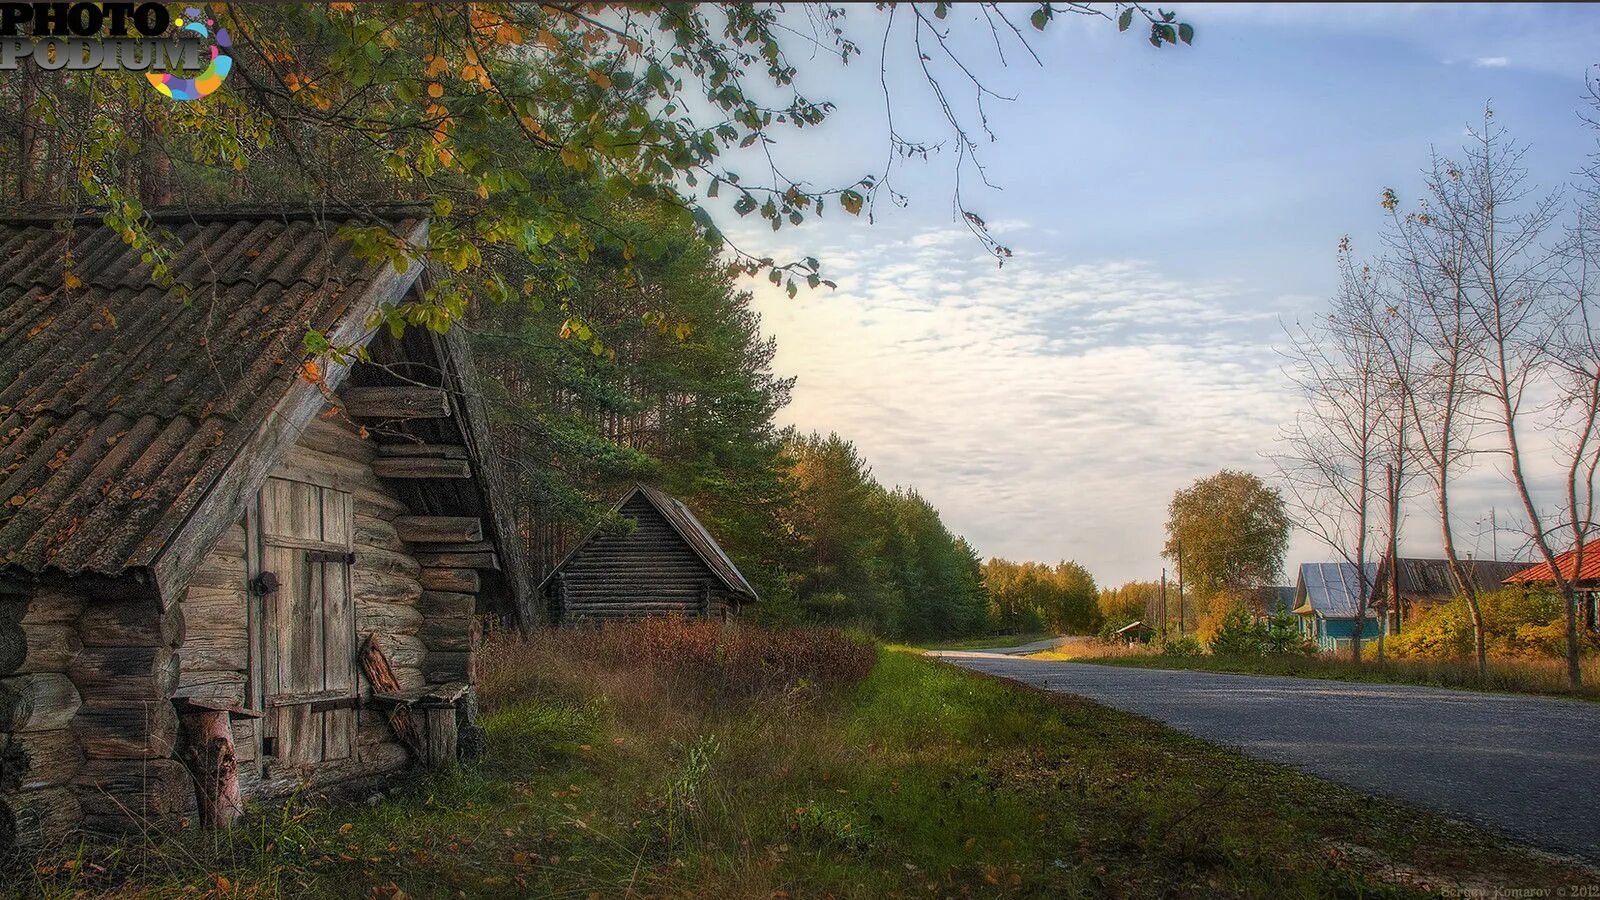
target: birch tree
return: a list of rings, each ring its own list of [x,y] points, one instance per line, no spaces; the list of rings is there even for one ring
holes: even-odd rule
[[[1480,396],[1486,425],[1495,434],[1508,478],[1522,506],[1530,543],[1547,566],[1566,609],[1568,678],[1574,689],[1581,684],[1576,587],[1556,565],[1564,531],[1578,543],[1589,526],[1578,497],[1578,485],[1593,468],[1595,407],[1589,385],[1594,367],[1585,347],[1594,343],[1592,328],[1575,337],[1572,329],[1589,321],[1586,272],[1573,277],[1573,242],[1559,240],[1560,194],[1535,194],[1522,162],[1526,148],[1508,137],[1487,109],[1482,125],[1473,131],[1439,208],[1463,238],[1463,298],[1467,320],[1481,335],[1469,362],[1474,371],[1467,385]],[[1547,452],[1543,462],[1552,463],[1565,475],[1567,489],[1555,503],[1535,497],[1530,446]]]
[[[1292,424],[1283,429],[1274,458],[1298,526],[1314,536],[1357,573],[1358,597],[1351,655],[1359,663],[1374,585],[1366,567],[1379,523],[1372,512],[1379,488],[1378,474],[1387,463],[1386,430],[1393,427],[1395,410],[1388,372],[1387,352],[1376,326],[1380,291],[1378,271],[1353,263],[1347,242],[1342,242],[1340,256],[1341,285],[1326,317],[1310,325],[1300,324],[1288,329],[1289,347],[1285,352],[1287,373],[1304,401]]]
[[[1476,662],[1480,677],[1487,671],[1486,634],[1475,581],[1469,576],[1456,545],[1451,489],[1454,480],[1471,461],[1478,394],[1467,389],[1473,374],[1468,362],[1478,357],[1483,335],[1467,307],[1465,222],[1448,212],[1455,205],[1450,198],[1463,173],[1456,165],[1435,155],[1425,176],[1424,198],[1418,209],[1402,214],[1393,190],[1385,191],[1383,205],[1392,218],[1385,237],[1398,317],[1408,330],[1413,359],[1401,402],[1414,436],[1410,454],[1432,487],[1443,550],[1457,593],[1465,599],[1472,625]]]

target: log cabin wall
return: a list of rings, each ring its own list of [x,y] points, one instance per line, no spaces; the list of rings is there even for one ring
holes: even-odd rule
[[[359,648],[370,635],[378,635],[402,689],[422,688],[429,649],[423,639],[422,570],[410,545],[399,537],[393,522],[409,511],[393,490],[372,472],[376,449],[341,412],[313,420],[271,477],[321,486],[349,494],[351,514],[350,544],[355,556],[349,572],[354,615],[354,648]],[[361,707],[337,714],[354,716],[354,738],[347,754],[312,765],[291,765],[267,757],[261,734],[266,728],[264,720],[233,722],[240,760],[240,790],[245,798],[286,795],[307,783],[320,784],[395,771],[411,761],[381,711],[370,706],[371,686],[361,677],[356,684]],[[249,549],[241,539],[236,556],[233,545],[224,546],[226,561],[214,553],[203,567],[226,578],[232,589],[229,610],[219,610],[216,619],[202,625],[190,617],[190,634],[230,641],[237,630],[244,629],[248,607],[247,579],[261,567],[246,558]],[[215,659],[199,651],[185,655],[180,692],[204,690],[207,683],[246,683],[250,656]],[[246,696],[247,705],[260,707],[263,698]],[[218,662],[228,666],[225,676],[216,671]]]
[[[9,847],[34,848],[59,841],[80,824],[83,814],[73,782],[84,766],[84,757],[71,724],[81,705],[81,696],[67,670],[81,646],[76,625],[87,600],[82,595],[65,591],[41,590],[30,594],[0,594],[0,716],[0,852]]]
[[[555,589],[559,618],[565,622],[639,618],[664,615],[722,618],[734,608],[730,594],[706,565],[645,497],[637,494],[618,511],[638,523],[631,533],[596,536],[580,549],[562,566]]]

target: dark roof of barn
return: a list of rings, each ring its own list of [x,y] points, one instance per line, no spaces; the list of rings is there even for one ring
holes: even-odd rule
[[[413,239],[426,226],[416,209],[395,208],[378,215],[319,217],[282,211],[165,212],[156,218],[176,248],[167,264],[189,299],[151,283],[151,266],[117,234],[91,217],[0,219],[0,570],[114,575],[152,563],[256,428],[263,425],[293,384],[303,359],[302,339],[309,327],[331,332],[384,271],[357,258],[337,233],[342,226],[381,224],[397,235]],[[64,282],[65,258],[71,257],[72,288]]]
[[[637,483],[614,504],[612,512],[619,512],[636,496],[643,496],[659,513],[727,589],[754,601],[759,599],[756,592],[706,528],[685,504],[658,489]],[[598,528],[587,536],[553,568],[543,584],[548,584],[580,550],[600,533]]]
[[[1455,596],[1457,592],[1447,559],[1401,558],[1397,565],[1399,591],[1401,598],[1446,600]],[[1497,589],[1508,578],[1524,568],[1524,563],[1489,560],[1462,560],[1461,564],[1477,590],[1490,591]],[[1381,593],[1387,590],[1387,559],[1380,567],[1378,589]]]

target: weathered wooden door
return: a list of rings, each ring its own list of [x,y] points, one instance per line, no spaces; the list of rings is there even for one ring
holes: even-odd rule
[[[273,761],[297,767],[351,757],[356,721],[357,682],[354,613],[350,581],[352,510],[350,494],[327,487],[275,477],[267,480],[259,495],[260,571],[276,578],[276,588],[259,592],[259,693],[264,709],[262,752]]]

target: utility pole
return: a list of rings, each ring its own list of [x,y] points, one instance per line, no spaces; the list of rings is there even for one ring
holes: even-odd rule
[[[1167,634],[1167,569],[1163,567],[1161,575],[1161,590],[1159,602],[1160,616],[1160,624],[1159,631],[1161,640],[1165,641]]]
[[[1498,537],[1497,514],[1496,508],[1491,506],[1491,534],[1493,558],[1496,562],[1500,560],[1498,552]]]
[[[1395,464],[1387,465],[1388,513],[1389,540],[1387,552],[1388,564],[1386,594],[1380,606],[1380,629],[1378,637],[1378,661],[1381,666],[1385,658],[1385,637],[1389,623],[1388,613],[1392,602],[1397,612],[1397,621],[1399,611],[1397,538],[1398,520],[1399,487]]]
[[[1177,540],[1176,544],[1177,554],[1177,583],[1179,607],[1179,615],[1178,628],[1180,637],[1184,635],[1185,628],[1184,584],[1182,571],[1183,559],[1183,554],[1181,540]]]

